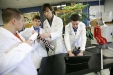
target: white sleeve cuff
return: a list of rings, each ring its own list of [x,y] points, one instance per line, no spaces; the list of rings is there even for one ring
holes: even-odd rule
[[[80,50],[85,51],[85,47],[81,47]]]
[[[55,33],[50,33],[51,37],[51,40],[53,40],[55,35],[53,34]]]

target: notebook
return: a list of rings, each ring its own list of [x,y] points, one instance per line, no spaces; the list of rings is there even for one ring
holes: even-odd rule
[[[91,56],[79,56],[69,57],[70,56],[63,58],[65,59],[66,69],[66,74],[79,71],[82,70],[90,68],[88,66],[88,61],[89,61]]]

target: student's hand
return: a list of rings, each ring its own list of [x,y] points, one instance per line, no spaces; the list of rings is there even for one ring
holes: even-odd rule
[[[69,56],[75,56],[71,51],[67,52],[69,53]]]
[[[40,34],[40,37],[44,39],[50,37],[52,35],[49,33],[42,33],[44,34]]]
[[[37,33],[38,33],[35,29],[34,31],[33,29],[32,34]]]
[[[46,43],[50,44],[51,43],[47,40],[46,39]]]
[[[37,39],[38,44],[40,41],[40,39]]]
[[[23,43],[26,43],[31,46],[32,44],[32,40],[28,40]]]
[[[51,43],[47,40],[46,39],[46,43],[50,44]],[[45,47],[50,48],[48,46]]]
[[[77,56],[83,56],[83,51],[80,51],[79,55],[78,53]]]

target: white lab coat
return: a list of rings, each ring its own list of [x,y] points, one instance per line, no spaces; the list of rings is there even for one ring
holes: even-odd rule
[[[75,33],[72,26],[72,25],[71,21],[69,24],[65,26],[65,34],[64,38],[67,51],[72,50],[76,47],[78,47],[76,48],[80,47],[80,50],[85,50],[86,40],[86,31],[85,24],[81,22],[79,22],[78,27],[76,34]]]
[[[34,66],[30,56],[30,52],[32,51],[32,47],[26,43],[22,43],[17,37],[7,30],[1,27],[0,30],[0,75],[37,75],[37,70],[36,72],[35,66]],[[24,40],[25,39],[20,36],[22,38],[23,42]]]
[[[37,43],[37,48],[36,46],[32,52],[31,51],[31,56],[34,64],[36,68],[36,69],[40,68],[41,61],[42,57],[46,57],[47,55],[47,51],[46,51],[44,43],[40,41],[41,42]],[[20,32],[20,35],[24,37],[26,39],[28,39],[32,34],[33,29],[34,30],[33,26],[30,28],[26,28],[24,31]],[[44,32],[44,31],[41,27],[40,30],[40,34]],[[37,42],[36,40],[35,42]]]
[[[50,42],[50,43],[55,49],[55,51],[51,53],[51,55],[55,54],[64,53],[63,48],[62,34],[63,24],[62,19],[61,19],[58,17],[54,15],[51,27],[50,27],[49,23],[47,19],[44,21],[44,27],[43,25],[45,32],[46,33],[50,33],[51,34],[51,38],[46,39]],[[50,51],[51,51],[51,50],[50,49]]]

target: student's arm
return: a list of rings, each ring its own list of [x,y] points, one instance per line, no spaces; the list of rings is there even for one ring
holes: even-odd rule
[[[83,55],[84,50],[85,51],[86,39],[86,29],[85,24],[82,23],[81,28],[81,43],[80,50],[80,54],[77,55],[79,56]]]
[[[81,50],[85,51],[86,39],[86,28],[84,23],[81,28],[82,28],[81,35],[81,45],[80,50]]]
[[[42,35],[41,36],[41,37],[46,38],[50,37],[50,40],[53,40],[58,38],[62,36],[63,23],[61,19],[60,18],[56,20],[59,20],[55,23],[57,23],[56,26],[56,30],[55,31],[50,33],[46,33]],[[46,31],[46,26],[45,25],[46,25],[44,21],[44,30]],[[44,36],[45,35],[47,36]]]
[[[62,36],[63,23],[61,19],[59,18],[57,25],[57,30],[54,32],[50,33],[51,37],[51,41],[52,40],[56,39]]]
[[[37,31],[33,30],[32,29],[32,32],[30,28],[28,28],[26,29],[19,34],[27,40],[33,35],[31,34],[37,33]],[[36,50],[39,45],[40,41],[41,40],[36,38],[33,42],[32,45],[32,50]],[[42,31],[42,30],[41,29],[41,31]],[[43,30],[43,32],[44,32],[44,31]]]
[[[69,56],[74,56],[74,55],[71,50],[71,46],[70,42],[69,38],[70,40],[69,35],[69,28],[67,27],[70,25],[65,26],[65,34],[64,39],[66,48],[69,54]]]
[[[1,41],[0,46],[0,75],[7,73],[9,71],[10,71],[19,65],[19,63],[21,63],[26,56],[27,54],[28,56],[28,52],[29,54],[32,49],[32,47],[28,44],[26,43],[30,43],[30,41],[26,41],[28,42],[20,44],[18,46],[11,48],[7,49],[9,50],[5,49],[7,48],[7,46],[4,42],[2,43]],[[6,52],[7,50],[9,52]]]

